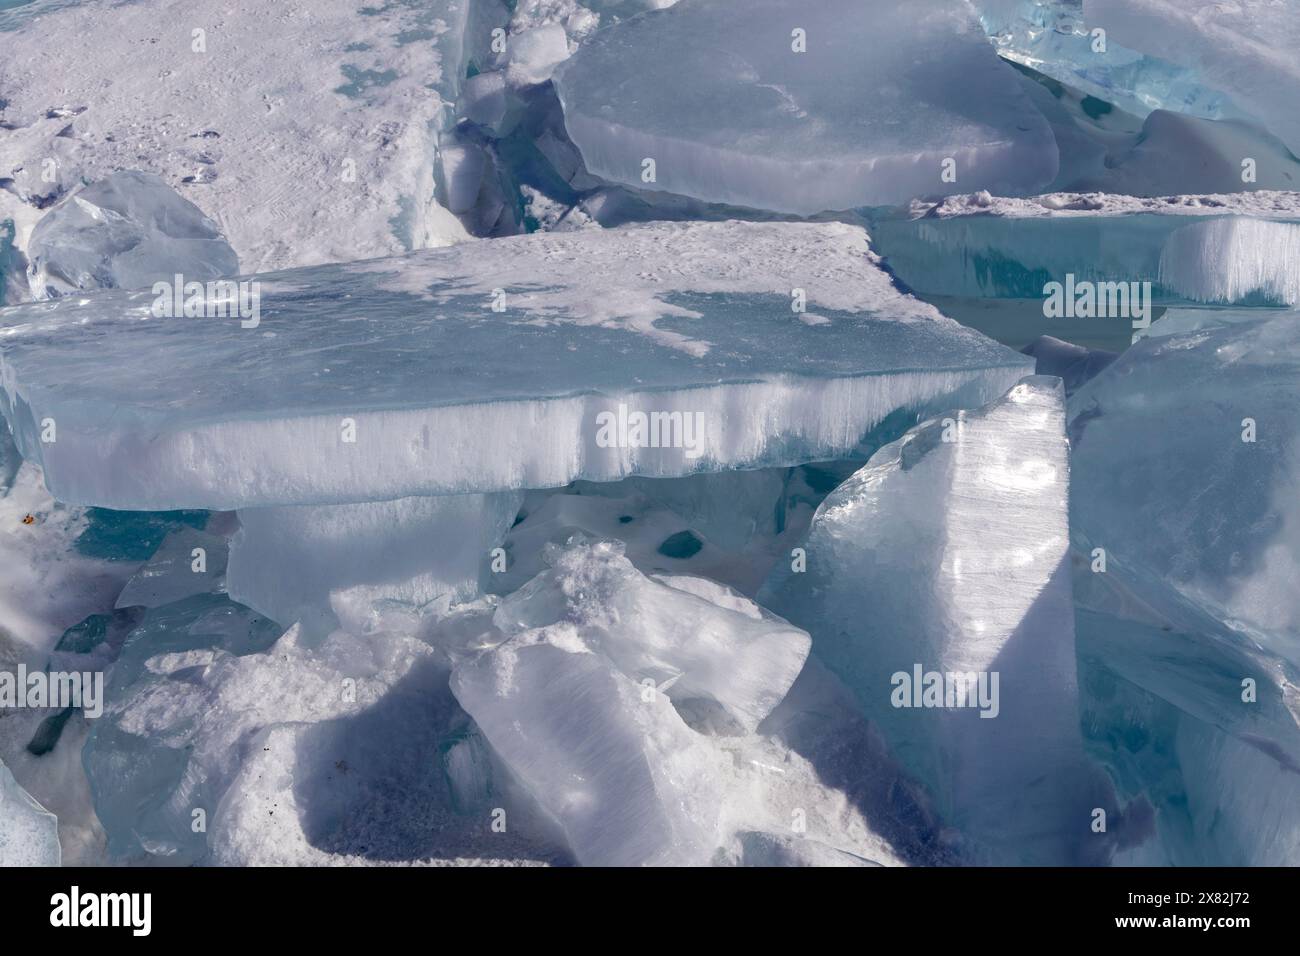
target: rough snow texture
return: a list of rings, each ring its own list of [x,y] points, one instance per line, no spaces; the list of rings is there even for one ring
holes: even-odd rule
[[[554,75],[569,134],[582,153],[588,172],[614,182],[682,194],[713,202],[806,215],[950,192],[942,164],[952,159],[958,182],[970,187],[1034,192],[1057,175],[1058,152],[1049,127],[1021,90],[1013,71],[999,62],[965,4],[938,0],[876,3],[869,10],[853,0],[828,0],[811,9],[794,9],[782,0],[751,1],[740,18],[725,5],[685,0],[666,10],[647,14],[596,33]],[[805,32],[806,52],[795,52],[795,28]],[[644,179],[645,159],[655,160],[655,179]]]
[[[148,288],[156,281],[174,282],[176,274],[184,275],[186,281],[205,281],[239,272],[236,254],[218,231],[215,224],[156,176],[127,170],[78,190],[44,215],[34,230],[27,250],[29,283],[33,299],[43,299],[102,288]]]
[[[109,291],[88,300],[29,304],[8,310],[0,334],[0,402],[25,456],[44,465],[47,484],[62,500],[133,509],[311,504],[561,486],[576,478],[611,480],[634,474],[666,477],[722,468],[786,464],[837,458],[891,412],[983,403],[1003,391],[1029,367],[1029,360],[944,317],[932,307],[898,292],[871,256],[863,230],[841,224],[723,223],[653,225],[501,239],[397,258],[278,274],[260,281],[260,324],[243,329],[238,318],[153,318],[151,294]],[[620,404],[630,412],[682,414],[653,448],[649,436],[616,427]],[[57,442],[41,441],[46,418],[57,423]],[[806,312],[796,312],[797,289],[807,296]]]
[[[1086,846],[1086,816],[1103,792],[1083,759],[1078,723],[1067,520],[1069,476],[1063,395],[1058,379],[1030,377],[1017,384],[1003,399],[975,412],[957,411],[919,426],[883,449],[824,501],[806,541],[806,572],[779,566],[758,599],[812,634],[815,652],[854,690],[867,717],[878,722],[897,757],[931,792],[944,819],[964,833],[974,859],[1062,864],[1098,858],[1102,845]],[[896,706],[897,672],[912,676],[918,666],[924,671],[1000,675],[996,715],[985,718],[975,707],[934,711]]]
[[[47,11],[0,35],[0,88],[4,89],[4,136],[0,138],[0,175],[15,184],[0,193],[0,219],[14,218],[21,250],[42,206],[79,184],[128,168],[157,174],[218,224],[247,272],[399,253],[408,248],[442,245],[466,237],[458,222],[433,201],[436,130],[447,122],[448,104],[459,80],[468,0],[437,0],[426,7],[393,4],[375,16],[366,0],[256,0],[199,9],[185,0],[150,0],[126,4],[88,3]]]

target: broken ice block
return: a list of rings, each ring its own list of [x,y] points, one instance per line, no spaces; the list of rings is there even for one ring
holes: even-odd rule
[[[561,486],[577,478],[604,480],[792,464],[840,457],[890,414],[981,404],[1002,393],[1031,367],[1031,360],[965,328],[897,289],[873,259],[864,231],[846,224],[672,223],[508,238],[360,263],[324,266],[254,279],[248,318],[157,317],[151,294],[119,291],[10,308],[0,314],[0,403],[24,456],[43,465],[47,484],[59,499],[130,509],[318,504]]]
[[[685,0],[666,10],[648,13],[595,33],[554,75],[570,136],[582,153],[588,171],[613,182],[681,194],[712,202],[805,215],[952,192],[952,185],[1020,192],[1040,190],[1056,176],[1059,154],[1050,127],[1023,92],[1012,69],[999,61],[965,4],[943,0],[890,0],[864,5],[854,0],[826,0],[812,7],[787,0],[752,0],[741,13],[725,4]]]
[[[172,283],[179,274],[187,281],[205,281],[239,272],[237,256],[210,219],[155,175],[133,171],[115,173],[76,192],[45,214],[33,230],[27,249],[30,290],[36,300],[104,288],[149,288],[157,281]]]
[[[57,818],[42,807],[20,787],[7,767],[0,762],[0,867],[59,866],[61,859]]]
[[[879,724],[901,763],[930,790],[945,821],[965,833],[974,860],[1061,864],[1105,857],[1101,844],[1087,846],[1089,812],[1105,792],[1084,759],[1078,724],[1073,615],[1068,562],[1067,502],[1069,478],[1063,397],[1058,379],[1030,376],[992,405],[927,421],[881,451],[821,504],[806,542],[803,567],[780,568],[758,596],[762,603],[812,633],[816,654],[854,690],[865,715]]]
[[[1209,311],[1203,327],[1141,340],[1070,399],[1070,423],[1077,491],[1072,497],[1072,526],[1080,548],[1105,550],[1107,574],[1120,576],[1141,594],[1172,589],[1185,600],[1280,657],[1300,666],[1300,601],[1292,584],[1300,573],[1300,513],[1295,494],[1295,477],[1300,467],[1300,432],[1295,419],[1300,352],[1296,345],[1298,312],[1263,313],[1253,322],[1238,312],[1230,322]]]
[[[810,645],[806,633],[769,614],[726,587],[690,577],[642,575],[623,554],[620,542],[604,542],[566,547],[548,546],[552,567],[504,599],[494,615],[494,624],[509,636],[525,630],[565,625],[575,629],[582,642],[610,659],[623,675],[678,702],[694,701],[719,712],[722,718],[748,734],[781,701],[801,670]]]
[[[872,228],[873,244],[900,278],[919,294],[1048,299],[1050,282],[1062,285],[1067,316],[1084,315],[1080,297],[1089,291],[1107,301],[1091,307],[1091,317],[1130,320],[1152,304],[1199,302],[1254,305],[1296,305],[1300,297],[1300,200],[1295,192],[1258,192],[1213,196],[1183,196],[1146,199],[1106,194],[1052,194],[1026,199],[994,197],[984,194],[950,197],[937,204],[916,204],[904,214],[883,216]],[[1118,311],[1108,304],[1118,290],[1130,305]],[[1132,305],[1134,283],[1145,300],[1139,308]],[[1150,282],[1149,297],[1140,288]]]

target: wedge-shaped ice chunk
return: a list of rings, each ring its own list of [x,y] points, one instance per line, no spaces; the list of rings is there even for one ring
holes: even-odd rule
[[[1300,351],[1296,344],[1299,314],[1285,311],[1250,321],[1218,322],[1212,312],[1204,328],[1142,340],[1071,398],[1070,412],[1077,492],[1072,501],[1072,527],[1084,552],[1105,549],[1107,575],[1119,575],[1142,595],[1172,588],[1184,599],[1278,655],[1300,666],[1300,600],[1293,585],[1300,573],[1300,508],[1295,491],[1300,465],[1300,432],[1294,412],[1300,397]]]
[[[173,283],[176,275],[184,275],[184,281],[205,281],[238,273],[238,258],[210,219],[155,175],[126,170],[109,176],[72,194],[38,221],[28,245],[29,281],[33,298],[42,299],[101,288],[149,288],[157,281]]]
[[[286,626],[299,622],[310,632],[336,627],[330,598],[346,601],[356,611],[360,605],[386,600],[421,606],[444,594],[458,600],[475,596],[488,573],[490,554],[514,521],[522,496],[515,492],[486,495],[452,495],[344,505],[245,509],[239,512],[240,528],[231,541],[229,587],[232,597]]]
[[[883,449],[824,501],[814,520],[806,545],[806,571],[782,569],[758,596],[763,603],[811,632],[816,653],[855,691],[866,716],[878,722],[903,765],[930,790],[943,817],[966,834],[973,858],[1006,862],[1077,862],[1101,857],[1101,845],[1087,846],[1088,814],[1104,791],[1083,755],[1078,723],[1073,620],[1068,562],[1067,497],[1069,478],[1063,397],[1058,379],[1031,376],[986,408],[929,421]]]
[[[454,117],[451,111],[469,48],[490,43],[491,31],[470,16],[485,4],[450,0],[395,5],[379,17],[365,0],[321,0],[306,9],[286,10],[278,0],[249,0],[214,17],[196,16],[187,0],[147,0],[121,5],[40,3],[0,24],[0,87],[4,87],[6,131],[0,146],[0,176],[12,184],[0,193],[0,219],[15,219],[20,250],[42,209],[81,182],[94,182],[121,169],[138,169],[158,175],[220,225],[245,270],[256,271],[391,254],[468,238],[460,224],[434,201],[433,163],[440,129]]]
[[[835,459],[892,413],[982,403],[1004,392],[1031,362],[898,291],[873,260],[863,230],[842,224],[721,223],[655,225],[502,239],[356,264],[323,266],[262,279],[238,297],[248,318],[166,318],[150,293],[104,292],[93,297],[18,306],[0,313],[0,402],[24,455],[44,464],[46,481],[59,499],[133,509],[339,503],[413,496],[562,486],[574,479],[610,480],[632,475],[670,477],[704,471]],[[53,421],[58,440],[41,441]]]
[[[42,807],[20,787],[7,767],[0,761],[0,867],[60,866],[61,857],[57,818]]]
[[[709,201],[804,215],[951,192],[951,182],[1017,192],[1041,190],[1056,175],[1059,155],[1050,128],[1025,95],[1013,71],[999,61],[964,2],[887,0],[866,6],[853,0],[826,0],[811,7],[786,0],[753,0],[741,16],[724,4],[684,0],[666,11],[648,13],[594,34],[554,75],[569,133],[591,173],[621,184],[663,190]]]
[[[1091,317],[1138,318],[1135,307],[1114,308],[1116,293],[1130,301],[1133,283],[1150,282],[1151,301],[1158,304],[1195,302],[1288,305],[1300,304],[1300,199],[1296,193],[1260,192],[1210,196],[1184,196],[1147,199],[1096,193],[1060,193],[1025,199],[994,197],[985,194],[951,197],[938,204],[914,204],[907,214],[882,218],[872,228],[875,247],[904,282],[920,294],[1048,299],[1050,283],[1058,283],[1070,306],[1065,315],[1086,317],[1082,296],[1094,296]],[[1096,287],[1101,283],[1119,283],[1119,287]]]
[[[780,701],[801,671],[810,643],[807,635],[724,587],[701,579],[671,575],[649,578],[638,572],[624,555],[621,543],[603,542],[566,549],[549,545],[552,567],[503,600],[493,621],[506,635],[563,624],[574,627],[585,645],[609,658],[620,672],[637,684],[660,689],[674,702],[694,701],[721,711],[722,717],[749,734]]]

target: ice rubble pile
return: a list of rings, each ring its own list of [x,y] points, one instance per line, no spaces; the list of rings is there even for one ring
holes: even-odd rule
[[[1295,311],[1300,294],[1295,32],[1281,4],[1004,0],[797,4],[784,0],[434,0],[375,9],[357,0],[244,5],[213,25],[165,0],[118,7],[41,1],[0,15],[0,378],[0,559],[17,569],[0,582],[0,665],[107,670],[105,716],[52,708],[0,714],[0,863],[436,864],[759,865],[1295,863],[1299,859],[1300,613],[1287,586],[1300,570],[1295,508]],[[1043,322],[1050,282],[1131,292],[1103,334]],[[117,41],[148,41],[147,70]]]

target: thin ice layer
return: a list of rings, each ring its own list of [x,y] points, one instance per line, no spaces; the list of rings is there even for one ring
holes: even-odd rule
[[[815,653],[855,692],[866,717],[878,723],[902,764],[929,789],[946,821],[964,832],[973,859],[1006,863],[1076,863],[1103,856],[1104,844],[1087,845],[1087,814],[1104,792],[1084,760],[1078,726],[1073,617],[1068,562],[1067,506],[1069,478],[1063,393],[1057,378],[1029,377],[1019,383],[1002,399],[977,411],[960,411],[929,421],[880,451],[821,504],[805,545],[807,568],[779,568],[759,596],[762,603],[812,633]],[[932,674],[940,675],[938,696],[928,695]]]
[[[596,33],[556,71],[555,82],[564,107],[566,127],[591,173],[617,183],[672,192],[710,201],[804,215],[952,192],[952,186],[1034,192],[1056,175],[1059,154],[1049,126],[1025,95],[1011,69],[1000,63],[965,4],[943,0],[888,0],[865,6],[856,0],[824,0],[814,6],[783,0],[752,0],[741,12],[724,4],[685,0],[669,9],[645,14]],[[646,160],[654,160],[653,178],[648,178]]]
[[[104,292],[92,298],[26,305],[5,311],[0,330],[0,401],[26,457],[43,462],[47,484],[60,499],[129,509],[314,504],[563,485],[576,478],[611,480],[635,474],[668,477],[728,467],[756,467],[838,458],[891,412],[983,403],[1008,388],[1031,362],[898,291],[871,255],[863,230],[842,224],[755,224],[677,223],[501,239],[357,264],[316,267],[261,279],[248,318],[153,318],[150,293]],[[40,439],[51,419],[58,440]]]
[[[1021,199],[976,194],[950,197],[939,204],[916,204],[904,215],[882,218],[873,228],[874,245],[907,286],[923,294],[1043,299],[1047,282],[1065,283],[1067,275],[1091,282],[1150,283],[1155,302],[1294,305],[1300,302],[1300,204],[1295,193],[1260,192],[1211,196],[1182,196],[1144,199],[1100,193],[1061,193]]]

